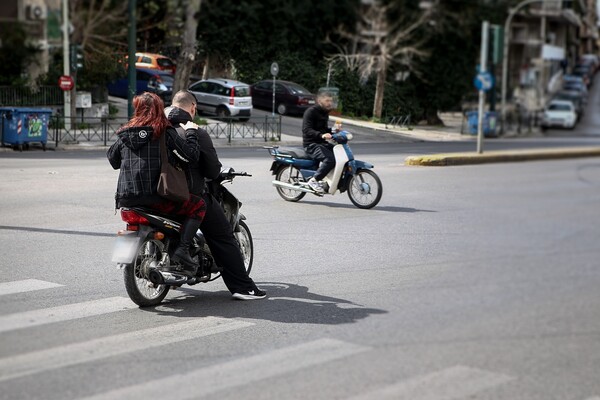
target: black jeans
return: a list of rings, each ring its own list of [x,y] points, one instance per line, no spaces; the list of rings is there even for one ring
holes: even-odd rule
[[[313,160],[320,161],[320,165],[314,175],[314,178],[320,182],[335,166],[335,158],[333,152],[333,145],[329,144],[319,144],[313,143],[306,146],[306,151]]]
[[[226,286],[231,293],[254,290],[256,286],[252,279],[249,277],[246,271],[242,254],[233,233],[233,230],[220,205],[214,197],[210,193],[205,193],[202,197],[206,204],[206,213],[200,228],[211,251],[217,265],[223,269],[221,273],[224,282]]]

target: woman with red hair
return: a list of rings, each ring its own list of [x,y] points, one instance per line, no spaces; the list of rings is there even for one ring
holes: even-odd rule
[[[200,151],[195,131],[199,126],[189,120],[186,124],[180,124],[185,130],[185,139],[181,137],[165,116],[163,101],[155,94],[146,92],[133,98],[134,116],[117,131],[117,139],[108,150],[107,156],[112,168],[120,170],[115,198],[117,208],[139,206],[150,208],[166,214],[186,216],[180,230],[180,243],[173,255],[172,259],[183,264],[185,269],[195,271],[196,265],[189,253],[193,238],[201,223],[206,210],[205,202],[201,197],[191,194],[186,202],[179,203],[160,197],[157,193],[158,182],[161,171],[160,138],[165,134],[169,163],[175,166],[187,169],[190,162],[198,162]]]

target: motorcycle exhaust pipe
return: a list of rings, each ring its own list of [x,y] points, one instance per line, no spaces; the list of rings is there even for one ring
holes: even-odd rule
[[[187,282],[188,278],[187,276],[164,271],[160,271],[156,269],[152,269],[149,273],[149,279],[153,284],[158,285],[164,284],[169,285],[180,285]]]
[[[288,183],[286,183],[279,181],[275,180],[271,183],[275,186],[298,191],[310,193],[314,193],[314,190],[309,187],[301,186]]]

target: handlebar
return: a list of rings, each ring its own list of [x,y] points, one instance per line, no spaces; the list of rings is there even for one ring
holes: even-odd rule
[[[224,167],[221,171],[221,175],[224,179],[229,178],[231,178],[235,176],[247,176],[251,177],[252,175],[244,171],[240,172],[236,172],[233,168],[229,167]]]

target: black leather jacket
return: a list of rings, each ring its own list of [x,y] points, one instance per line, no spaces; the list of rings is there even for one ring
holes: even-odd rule
[[[206,130],[200,128],[194,131],[199,147],[200,154],[197,161],[191,162],[189,167],[186,172],[190,193],[198,195],[202,195],[206,190],[206,179],[214,179],[219,175],[222,165],[218,158],[213,142]],[[165,109],[165,113],[173,126],[177,127],[181,123],[185,123],[192,120],[191,114],[175,106],[172,106]]]

